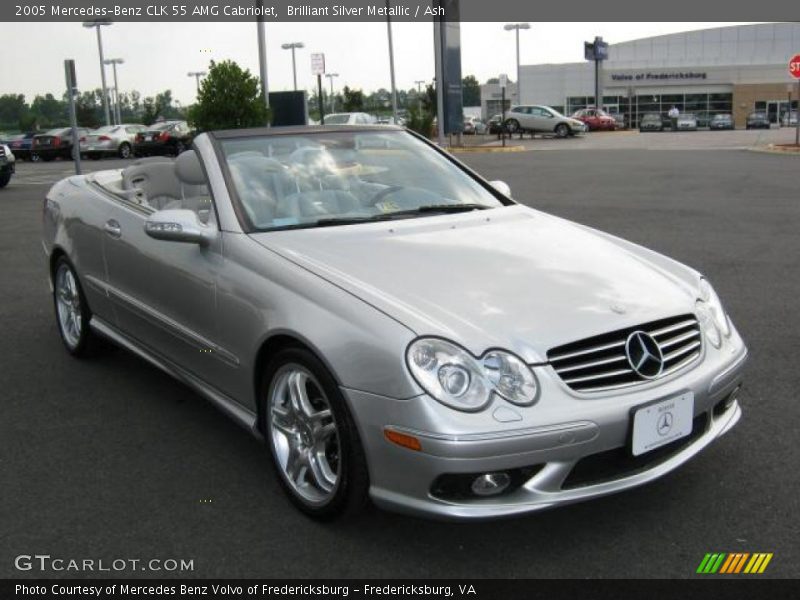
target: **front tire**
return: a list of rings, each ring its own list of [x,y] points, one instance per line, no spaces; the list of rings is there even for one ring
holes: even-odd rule
[[[301,511],[315,519],[328,520],[347,514],[357,513],[365,506],[368,496],[369,480],[366,461],[357,430],[338,385],[323,363],[309,351],[299,348],[288,348],[277,353],[269,363],[261,385],[262,427],[275,469],[284,490],[292,501]]]
[[[519,122],[515,119],[510,119],[505,122],[506,131],[510,134],[514,134],[520,130],[520,126]]]
[[[563,138],[567,137],[570,133],[570,128],[566,124],[562,123],[557,125],[555,129],[555,133],[558,138]]]
[[[57,327],[64,345],[68,352],[74,356],[83,357],[90,353],[96,342],[96,338],[89,326],[91,314],[75,270],[66,258],[62,256],[57,260],[53,273],[53,293]]]

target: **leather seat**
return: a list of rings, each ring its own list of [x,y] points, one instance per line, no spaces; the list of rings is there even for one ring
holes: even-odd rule
[[[292,192],[292,180],[281,163],[273,159],[249,153],[242,153],[233,156],[229,159],[228,164],[237,192],[245,211],[252,222],[258,227],[265,227],[270,226],[275,216],[279,214],[278,206],[286,195]]]

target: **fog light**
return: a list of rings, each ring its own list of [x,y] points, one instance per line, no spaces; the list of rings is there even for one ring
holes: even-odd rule
[[[480,475],[474,479],[471,485],[471,490],[475,495],[482,496],[491,496],[500,494],[507,489],[511,482],[511,478],[507,473],[501,472],[489,473]]]

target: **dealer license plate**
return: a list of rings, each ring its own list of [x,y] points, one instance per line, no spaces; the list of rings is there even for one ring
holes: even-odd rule
[[[683,394],[636,409],[633,419],[632,454],[637,456],[689,435],[692,431],[693,417],[693,392],[688,392]]]

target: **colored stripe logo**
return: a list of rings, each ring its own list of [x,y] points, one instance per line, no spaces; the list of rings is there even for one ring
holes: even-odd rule
[[[759,574],[764,573],[773,556],[773,553],[706,553],[696,571],[699,574]]]

